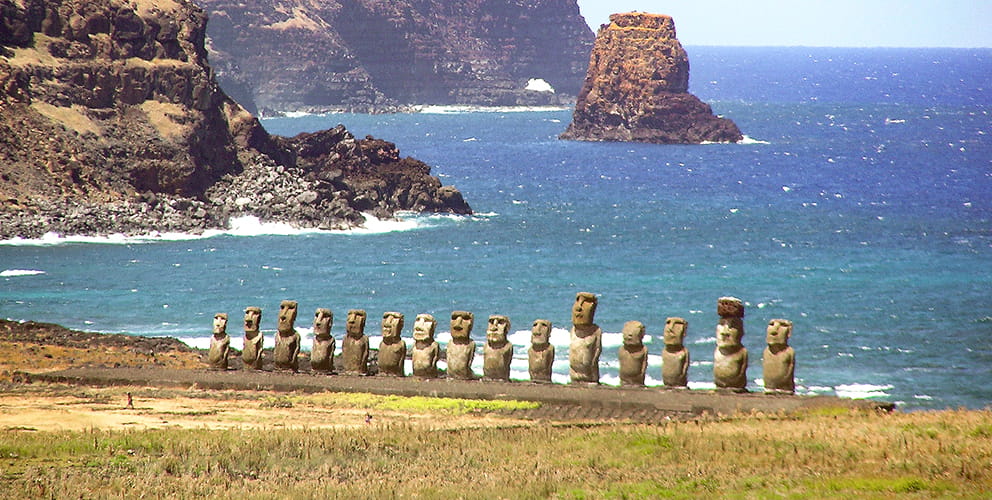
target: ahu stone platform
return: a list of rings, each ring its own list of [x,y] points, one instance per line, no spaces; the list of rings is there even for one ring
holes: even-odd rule
[[[513,415],[551,420],[610,420],[658,421],[665,418],[690,418],[707,414],[729,414],[755,411],[768,413],[800,411],[806,409],[832,408],[871,409],[890,411],[895,407],[891,403],[844,399],[832,396],[773,395],[760,393],[730,393],[695,390],[669,390],[658,388],[631,388],[590,385],[541,384],[528,382],[471,381],[447,379],[421,379],[410,377],[361,376],[312,374],[308,373],[187,370],[152,368],[75,368],[60,371],[37,374],[23,374],[28,380],[101,386],[130,385],[165,387],[192,387],[219,390],[253,390],[317,392],[342,392],[490,400],[514,400],[539,402],[542,406],[536,410],[524,410]]]

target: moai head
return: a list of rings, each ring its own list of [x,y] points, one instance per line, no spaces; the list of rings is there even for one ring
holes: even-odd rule
[[[414,326],[413,337],[415,341],[428,343],[433,342],[436,325],[436,320],[431,314],[418,314],[415,320]]]
[[[717,345],[720,348],[741,347],[741,340],[744,331],[742,319],[733,317],[724,317],[719,320],[716,331]]]
[[[622,329],[623,345],[629,347],[639,347],[643,346],[643,338],[645,334],[645,327],[640,321],[627,321]]]
[[[789,338],[791,337],[792,325],[791,321],[784,319],[772,319],[769,323],[766,332],[766,343],[770,346],[787,346]]]
[[[330,309],[322,308],[318,308],[315,313],[314,323],[313,326],[314,336],[325,339],[331,335],[330,333],[333,323],[333,314]]]
[[[664,333],[664,342],[666,346],[682,346],[685,338],[687,327],[687,322],[684,318],[678,317],[667,317]]]
[[[507,342],[507,338],[510,328],[510,321],[507,316],[497,315],[492,315],[489,317],[486,337],[488,343],[492,345],[501,345]]]
[[[359,338],[363,336],[367,317],[365,310],[353,309],[348,311],[346,326],[346,334],[354,338]]]
[[[576,296],[575,302],[572,311],[572,321],[574,326],[584,326],[593,324],[598,300],[594,293],[583,292],[579,292]]]
[[[294,332],[294,326],[297,315],[297,307],[298,305],[296,301],[285,300],[280,303],[280,310],[278,318],[278,331],[282,334],[290,334]]]
[[[404,315],[398,312],[387,312],[383,314],[382,325],[382,336],[384,340],[395,341],[400,339],[402,330],[404,325]]]
[[[452,338],[460,340],[469,340],[471,336],[471,332],[474,324],[474,317],[473,313],[466,311],[454,311],[451,315],[451,319],[450,326]]]
[[[258,307],[247,307],[244,312],[244,330],[248,333],[255,333],[259,331],[261,318],[261,309]]]
[[[214,315],[213,324],[213,334],[218,337],[222,337],[226,334],[226,330],[228,319],[228,315],[225,313],[218,313]]]
[[[534,347],[543,347],[550,344],[550,337],[552,329],[552,323],[548,320],[542,319],[538,319],[533,322],[531,333],[532,332],[531,342]]]

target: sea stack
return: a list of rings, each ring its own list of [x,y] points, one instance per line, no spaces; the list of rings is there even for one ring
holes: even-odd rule
[[[610,23],[601,26],[595,41],[586,78],[577,100],[572,122],[560,138],[569,140],[645,142],[667,144],[696,144],[704,142],[739,142],[743,135],[731,120],[713,115],[710,107],[688,92],[689,66],[687,55],[677,38],[673,19],[669,16],[643,13],[623,13],[610,15]]]

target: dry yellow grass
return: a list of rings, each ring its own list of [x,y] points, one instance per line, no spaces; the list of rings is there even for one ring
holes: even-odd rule
[[[82,112],[83,107],[75,105],[68,107],[61,107],[52,105],[41,101],[36,100],[31,103],[32,108],[48,118],[63,125],[69,130],[73,130],[81,134],[90,133],[100,136],[101,132],[100,127],[92,120]]]
[[[168,139],[175,140],[181,139],[188,131],[188,127],[178,122],[178,120],[187,114],[183,107],[177,104],[160,102],[155,100],[146,100],[140,106],[147,116],[150,123],[161,136]]]
[[[33,46],[21,48],[13,48],[14,56],[6,60],[12,66],[18,67],[35,66],[39,65],[57,67],[61,64],[60,60],[54,57],[49,53],[48,46],[51,38],[41,33],[35,33]]]

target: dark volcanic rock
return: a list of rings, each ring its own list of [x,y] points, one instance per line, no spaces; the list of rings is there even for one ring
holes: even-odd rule
[[[476,0],[340,0],[324,2],[259,0],[200,0],[210,15],[209,31],[211,54],[221,85],[246,107],[277,111],[367,110],[388,111],[412,104],[515,105],[571,104],[581,85],[593,37],[574,0],[531,0],[511,2]],[[543,78],[557,93],[524,90],[530,78]]]
[[[385,217],[397,210],[435,210],[469,214],[470,210],[452,188],[442,189],[425,164],[401,158],[393,145],[366,148],[341,127],[321,135],[323,141],[304,147],[291,140],[270,136],[252,116],[220,90],[206,61],[204,12],[185,0],[131,3],[120,0],[0,0],[0,240],[16,236],[35,237],[50,231],[66,234],[145,233],[153,231],[193,231],[224,227],[231,215],[247,215],[304,226],[336,227],[359,224],[366,209]],[[375,203],[368,203],[370,178],[380,182]]]
[[[610,24],[602,26],[597,35],[584,85],[579,95],[572,122],[562,135],[562,139],[594,141],[623,141],[665,143],[736,142],[742,139],[742,133],[731,120],[714,116],[710,107],[688,92],[689,66],[687,55],[676,37],[674,23],[669,16],[639,13],[612,14]]]

